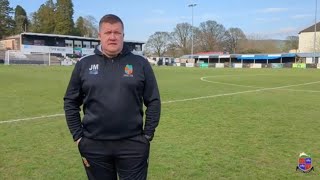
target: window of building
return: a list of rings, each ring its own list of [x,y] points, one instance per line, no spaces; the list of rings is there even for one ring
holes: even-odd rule
[[[65,40],[65,47],[73,47],[73,41],[71,40]]]
[[[82,46],[82,41],[76,40],[74,42],[74,47],[76,47],[81,48]]]
[[[88,41],[83,41],[83,48],[90,48],[90,42]]]
[[[136,44],[134,50],[137,51],[142,51],[142,46],[140,44]]]
[[[97,42],[91,42],[91,48],[96,48],[94,47],[98,46],[99,43]]]

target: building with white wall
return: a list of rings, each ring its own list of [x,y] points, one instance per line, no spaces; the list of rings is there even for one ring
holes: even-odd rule
[[[315,26],[313,25],[299,32],[299,48],[298,52],[301,53],[313,53],[314,51],[314,44],[315,30]],[[319,21],[316,25],[316,39],[315,50],[316,52],[320,52],[320,23]]]

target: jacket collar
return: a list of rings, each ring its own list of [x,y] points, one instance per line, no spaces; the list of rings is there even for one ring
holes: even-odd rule
[[[122,57],[130,53],[129,47],[128,46],[124,44],[123,47],[122,51],[118,54],[119,55],[115,57]],[[101,56],[105,56],[102,51],[101,45],[99,45],[95,48],[94,53],[95,54]]]

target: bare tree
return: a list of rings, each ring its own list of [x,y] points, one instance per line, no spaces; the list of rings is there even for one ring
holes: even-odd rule
[[[174,29],[174,30],[171,34],[172,39],[172,43],[173,43],[175,47],[181,50],[183,54],[187,54],[190,53],[189,43],[191,39],[192,27],[189,23],[180,23],[179,25],[178,23]]]
[[[229,28],[225,35],[226,37],[225,41],[225,45],[226,51],[233,53],[236,53],[237,51],[240,47],[240,42],[246,40],[246,36],[240,28]]]
[[[147,51],[151,52],[159,57],[164,55],[164,54],[167,50],[170,44],[170,40],[171,40],[170,36],[168,32],[155,32],[154,34],[150,36],[146,44],[146,47]]]
[[[281,41],[277,40],[268,39],[265,37],[259,34],[249,34],[251,35],[247,35],[247,39],[242,43],[243,50],[238,53],[277,53],[281,52]]]
[[[85,16],[84,19],[84,24],[86,27],[87,32],[86,36],[89,37],[98,37],[98,22],[94,17],[89,15],[90,16]]]
[[[265,37],[263,37],[259,34],[249,34],[248,36],[247,34],[247,38],[241,45],[241,46],[243,50],[239,52],[242,53],[261,53],[262,51],[260,47],[259,48],[260,44],[259,46],[258,41],[259,40],[265,39]]]
[[[180,52],[182,51],[179,51],[179,47],[178,49],[174,44],[171,43],[171,45],[170,43],[167,49],[166,55],[170,56],[171,57],[178,57],[184,55]]]
[[[284,47],[282,48],[283,52],[287,52],[293,49],[298,49],[299,41],[299,37],[297,36],[287,36],[284,44]]]
[[[226,31],[223,25],[217,23],[216,21],[209,20],[205,22],[200,23],[199,31],[196,35],[200,48],[204,51],[211,51],[216,50],[214,51],[219,51],[223,50],[223,44],[225,36],[224,36]]]
[[[79,36],[90,37],[98,37],[98,29],[97,20],[92,16],[88,16],[84,17],[80,16],[76,21],[75,34]]]

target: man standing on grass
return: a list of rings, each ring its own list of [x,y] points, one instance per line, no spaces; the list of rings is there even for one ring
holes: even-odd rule
[[[161,105],[159,92],[155,76],[151,67],[147,60],[140,56],[132,54],[124,44],[124,26],[122,21],[117,15],[109,14],[102,17],[99,23],[99,31],[100,45],[95,49],[94,54],[84,57],[75,65],[64,99],[64,107],[67,123],[74,140],[77,144],[89,179],[99,179],[110,180],[117,179],[117,176],[121,179],[143,180],[147,178],[147,173],[150,143],[154,135],[155,130],[159,122]],[[145,118],[145,124],[143,128],[143,103],[146,107]],[[83,106],[84,117],[81,122],[80,111],[80,106]]]

